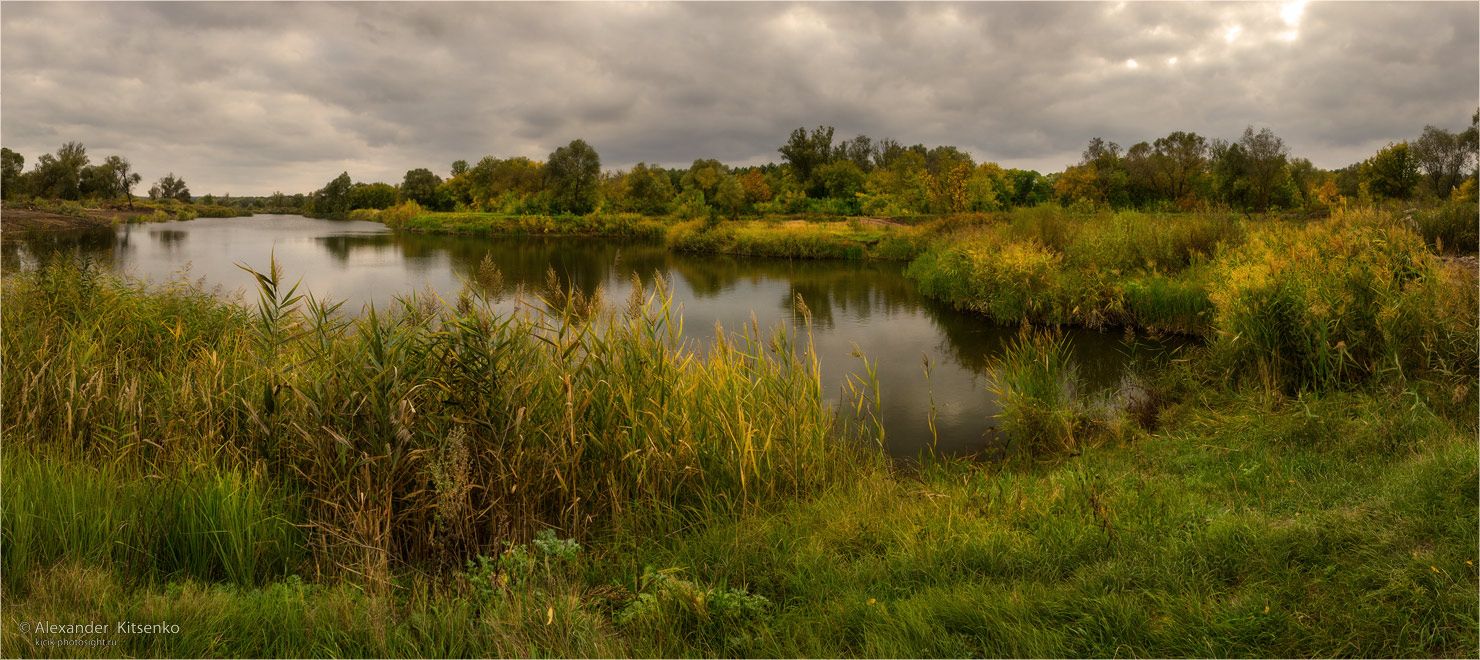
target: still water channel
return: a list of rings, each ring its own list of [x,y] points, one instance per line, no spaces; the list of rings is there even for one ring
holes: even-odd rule
[[[572,237],[476,238],[405,233],[371,222],[321,220],[289,215],[262,215],[246,218],[206,219],[41,235],[3,244],[3,269],[25,268],[41,250],[61,250],[95,258],[115,271],[155,283],[188,277],[252,305],[256,299],[251,276],[234,265],[242,263],[264,271],[274,254],[291,282],[301,276],[304,287],[321,299],[345,300],[344,310],[357,310],[370,303],[383,310],[395,297],[432,287],[450,301],[486,254],[491,254],[510,289],[521,282],[532,291],[541,291],[549,267],[587,292],[601,285],[609,305],[625,302],[634,271],[649,283],[656,272],[670,280],[673,303],[683,314],[685,335],[697,342],[712,342],[716,322],[732,333],[740,333],[753,317],[763,331],[783,323],[794,328],[801,320],[792,303],[799,293],[814,316],[812,332],[826,394],[839,403],[848,377],[865,374],[853,347],[877,365],[888,453],[911,458],[926,450],[948,455],[974,454],[1001,441],[993,429],[1000,406],[989,389],[989,361],[1016,332],[922,296],[904,275],[902,264],[835,260],[793,260],[670,253],[660,243]],[[1131,364],[1165,356],[1170,345],[1144,340],[1132,344],[1121,332],[1069,331],[1080,376],[1090,391],[1114,387]],[[933,367],[927,380],[924,365],[927,359]],[[933,408],[935,434],[929,430]]]

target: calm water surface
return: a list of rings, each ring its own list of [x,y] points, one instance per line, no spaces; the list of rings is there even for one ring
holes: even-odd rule
[[[520,237],[491,239],[402,233],[371,222],[317,220],[298,216],[261,215],[248,218],[203,219],[39,236],[3,244],[3,268],[24,268],[40,250],[56,249],[91,256],[118,272],[156,283],[187,277],[251,303],[256,300],[251,276],[235,266],[239,262],[264,271],[275,254],[290,281],[299,278],[316,297],[343,300],[351,311],[371,303],[384,310],[394,297],[430,286],[450,301],[486,254],[492,254],[510,288],[520,283],[539,292],[549,267],[587,291],[602,286],[609,304],[625,302],[634,271],[649,283],[656,272],[671,280],[673,301],[683,314],[686,337],[712,341],[715,323],[736,334],[754,317],[761,329],[800,323],[791,302],[800,293],[813,314],[813,336],[827,393],[840,402],[848,375],[863,375],[861,360],[851,355],[855,345],[878,369],[888,453],[909,458],[925,451],[957,455],[979,452],[1000,441],[992,429],[999,406],[987,387],[990,381],[988,362],[1016,332],[923,297],[903,274],[902,264],[831,260],[790,260],[670,253],[660,244],[607,239]],[[1128,344],[1123,334],[1070,331],[1079,372],[1090,389],[1113,387],[1133,361],[1165,355],[1167,344]],[[928,358],[934,368],[927,381],[923,365]],[[936,433],[928,430],[933,403]]]

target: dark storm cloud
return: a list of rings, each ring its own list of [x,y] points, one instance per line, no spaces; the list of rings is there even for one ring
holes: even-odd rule
[[[577,136],[596,146],[609,168],[645,161],[679,166],[704,156],[739,165],[778,160],[776,149],[796,126],[834,125],[840,140],[860,133],[912,143],[957,145],[983,160],[1053,172],[1074,161],[1090,137],[1101,136],[1126,146],[1180,129],[1235,139],[1246,125],[1269,126],[1300,155],[1332,168],[1362,159],[1385,142],[1416,137],[1426,123],[1458,129],[1467,122],[1480,94],[1476,3],[1314,3],[1298,11],[1281,3],[679,4],[360,4],[166,3],[40,4],[5,2],[0,26],[0,140],[32,161],[67,140],[81,140],[95,157],[123,153],[151,180],[173,169],[200,192],[247,194],[310,191],[346,169],[358,180],[398,181],[407,168],[428,167],[445,174],[451,160],[520,154],[539,159]]]

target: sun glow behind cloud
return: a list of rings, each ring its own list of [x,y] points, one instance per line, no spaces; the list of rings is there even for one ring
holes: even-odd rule
[[[1281,9],[1280,15],[1284,22],[1290,29],[1278,36],[1283,40],[1293,42],[1299,37],[1299,25],[1302,17],[1305,4],[1305,0],[1297,0],[1284,4]]]

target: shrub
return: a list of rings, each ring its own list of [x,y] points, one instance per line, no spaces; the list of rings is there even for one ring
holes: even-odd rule
[[[1077,398],[1080,385],[1067,339],[1059,332],[1026,328],[1004,347],[1002,354],[992,361],[990,390],[999,397],[1002,406],[998,416],[1011,441],[1020,450],[1035,454],[1059,453],[1074,449],[1083,419],[1078,409]]]
[[[1288,390],[1325,389],[1363,382],[1383,373],[1402,377],[1413,370],[1475,371],[1474,337],[1476,297],[1437,263],[1418,236],[1384,214],[1368,211],[1336,214],[1329,222],[1301,228],[1273,225],[1251,236],[1248,243],[1224,256],[1210,296],[1216,309],[1214,349],[1234,373],[1259,375],[1266,383]]]
[[[1480,250],[1480,207],[1473,201],[1454,200],[1437,208],[1414,213],[1411,217],[1412,226],[1424,239],[1426,243],[1437,251],[1448,253],[1473,254]]]
[[[1036,241],[1016,242],[1003,240],[995,231],[980,231],[937,242],[908,266],[906,273],[917,282],[925,295],[941,299],[958,307],[983,313],[998,323],[1015,323],[1023,320],[1038,321],[1050,319],[1062,267],[1062,257],[1046,249]]]

